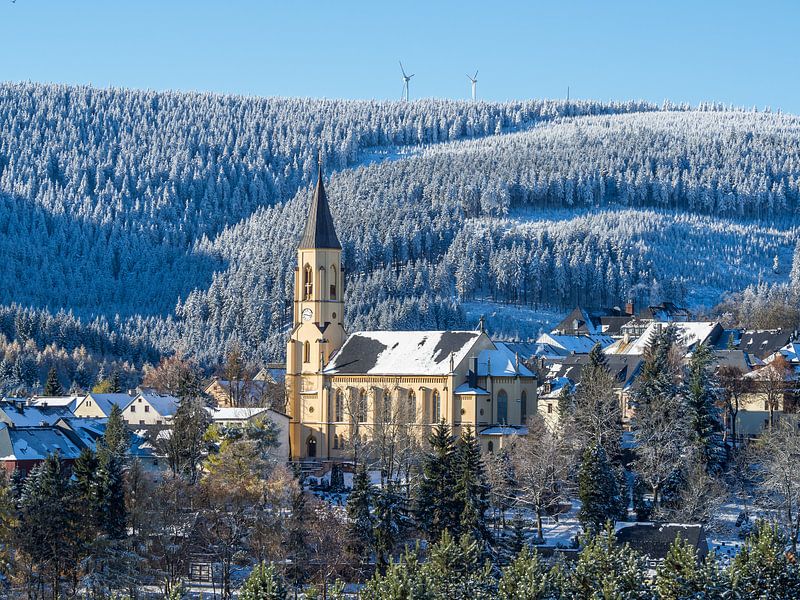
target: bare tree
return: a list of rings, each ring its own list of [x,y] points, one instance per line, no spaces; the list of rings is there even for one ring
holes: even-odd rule
[[[722,395],[724,404],[724,418],[727,426],[724,433],[724,440],[728,441],[728,432],[730,431],[731,442],[735,448],[739,440],[736,432],[738,415],[740,408],[740,398],[749,388],[748,382],[744,377],[744,373],[740,368],[733,366],[727,365],[720,368],[718,372],[719,380],[724,392]]]
[[[782,419],[773,429],[763,434],[754,452],[753,468],[760,477],[759,486],[762,493],[759,499],[768,507],[776,509],[783,525],[788,531],[792,546],[792,552],[797,553],[797,544],[800,533],[800,431],[794,419]]]
[[[565,485],[571,461],[560,437],[555,434],[540,415],[535,415],[529,418],[529,432],[527,436],[515,438],[509,452],[518,488],[516,499],[519,504],[530,509],[536,514],[538,538],[544,540],[542,517],[557,509],[566,498]]]
[[[769,412],[769,427],[771,431],[774,428],[775,422],[775,412],[781,410],[788,387],[788,382],[790,375],[790,367],[783,356],[779,354],[771,362],[756,373],[757,388],[763,393],[765,400],[766,406]]]

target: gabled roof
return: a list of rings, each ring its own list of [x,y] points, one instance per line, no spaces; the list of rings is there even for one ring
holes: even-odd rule
[[[300,241],[299,247],[304,249],[315,248],[342,249],[335,230],[322,179],[322,169],[320,164],[317,183],[310,207],[308,217],[303,235]]]
[[[447,375],[450,371],[451,354],[456,366],[469,355],[476,342],[485,334],[475,331],[371,331],[352,333],[324,370],[325,374],[369,374],[392,375]]]
[[[58,420],[55,424],[55,427],[66,431],[70,434],[79,441],[81,445],[90,449],[96,451],[97,440],[103,437],[106,429],[107,422],[107,418],[93,418],[67,417]]]
[[[99,409],[103,412],[105,416],[109,416],[114,405],[118,405],[120,409],[124,409],[132,402],[134,398],[128,394],[124,393],[91,393],[84,398],[84,402],[90,397],[96,404]]]
[[[12,461],[33,460],[43,461],[49,454],[58,453],[62,459],[76,459],[80,454],[81,448],[62,431],[58,428],[49,426],[41,427],[13,427],[3,424],[0,428],[0,460]]]
[[[83,395],[72,395],[70,396],[34,396],[31,403],[32,405],[42,407],[65,407],[72,411],[73,411],[79,403],[85,396]]]
[[[61,418],[74,416],[69,408],[61,406],[35,406],[29,405],[25,406],[11,403],[0,403],[0,421],[8,424],[14,427],[52,425]]]
[[[615,341],[609,336],[599,334],[591,335],[562,335],[546,333],[540,336],[536,342],[538,347],[535,355],[547,357],[567,356],[573,354],[588,354],[598,342],[604,349]]]
[[[160,394],[150,391],[140,393],[133,401],[135,402],[138,398],[141,398],[152,406],[155,411],[160,415],[165,417],[169,416],[173,416],[176,412],[180,403],[178,399],[173,396],[166,394]]]
[[[707,554],[708,549],[703,526],[699,524],[685,524],[625,523],[618,523],[616,527],[616,536],[617,542],[622,544],[627,543],[633,549],[655,560],[665,559],[668,551],[678,535],[692,546],[698,552],[700,560]]]
[[[654,333],[660,328],[667,327],[673,327],[676,331],[678,344],[688,351],[692,349],[697,345],[706,342],[714,344],[724,330],[718,322],[698,321],[687,321],[685,322],[674,322],[668,323],[656,322],[650,323],[641,336],[633,342],[627,342],[623,340],[619,340],[604,350],[609,354],[632,354],[639,355],[644,354]]]
[[[792,331],[776,330],[760,330],[742,331],[738,348],[756,356],[761,359],[764,359],[778,351],[789,343],[792,337]]]

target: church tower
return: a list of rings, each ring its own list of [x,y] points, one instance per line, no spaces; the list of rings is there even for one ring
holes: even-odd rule
[[[325,424],[329,421],[326,383],[321,371],[344,342],[344,277],[341,261],[342,250],[335,229],[323,183],[321,160],[317,182],[304,231],[298,247],[293,310],[293,326],[287,346],[287,365],[286,377],[288,400],[287,410],[291,418],[290,433],[292,457],[325,458]]]

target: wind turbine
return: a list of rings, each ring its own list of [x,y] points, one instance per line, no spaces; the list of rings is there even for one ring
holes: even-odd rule
[[[468,78],[471,82],[472,96],[472,100],[475,101],[476,99],[476,85],[478,80],[477,79],[478,70],[476,70],[475,75],[471,77],[468,73],[467,76]]]
[[[410,101],[409,100],[409,83],[414,74],[407,75],[404,69],[401,61],[399,61],[403,78],[404,85],[403,86],[403,97],[406,102]]]

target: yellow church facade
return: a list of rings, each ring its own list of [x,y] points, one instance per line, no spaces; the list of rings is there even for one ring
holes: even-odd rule
[[[344,327],[344,273],[341,260],[342,249],[335,230],[320,172],[305,228],[297,252],[292,330],[287,346],[286,370],[287,410],[290,417],[290,441],[292,460],[349,460],[356,445],[368,446],[375,438],[400,425],[421,441],[426,439],[433,425],[444,418],[457,436],[468,425],[477,433],[485,452],[500,449],[509,435],[526,434],[525,419],[536,411],[536,377],[505,344],[492,341],[484,331],[379,331],[346,333]]]

